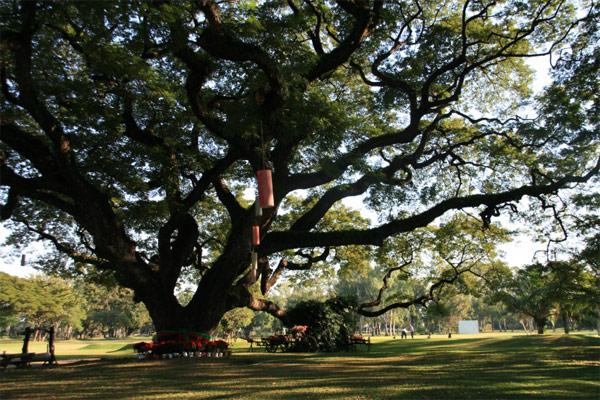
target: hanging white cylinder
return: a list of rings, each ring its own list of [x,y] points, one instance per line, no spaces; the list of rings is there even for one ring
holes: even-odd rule
[[[251,262],[252,270],[256,271],[258,267],[258,255],[256,252],[252,252],[251,255]]]

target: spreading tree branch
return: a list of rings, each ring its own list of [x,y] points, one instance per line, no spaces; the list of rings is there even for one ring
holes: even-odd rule
[[[363,230],[350,230],[331,232],[283,231],[273,231],[268,233],[260,247],[261,254],[270,254],[288,249],[308,247],[349,245],[353,244],[372,245],[381,245],[385,238],[426,226],[440,216],[448,211],[483,206],[488,208],[515,201],[527,196],[533,197],[554,192],[569,185],[586,182],[593,176],[597,175],[600,169],[600,157],[595,166],[583,175],[565,175],[545,185],[527,185],[495,193],[484,193],[446,199],[418,214],[408,217],[395,220],[377,227]]]

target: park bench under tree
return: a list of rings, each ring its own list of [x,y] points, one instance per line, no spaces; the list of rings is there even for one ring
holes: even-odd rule
[[[18,368],[23,368],[30,367],[33,362],[41,362],[45,365],[53,366],[58,364],[55,355],[54,336],[55,332],[53,326],[48,329],[34,328],[27,327],[24,332],[24,337],[22,351],[21,353],[12,353],[12,354],[4,352],[0,355],[0,365],[4,370],[10,365],[14,365]],[[29,352],[29,343],[31,336],[36,330],[41,330],[48,333],[48,341],[47,352],[43,353],[39,353]]]
[[[370,351],[371,342],[371,338],[370,337],[366,338],[359,334],[355,334],[349,337],[349,349],[353,351],[356,351],[357,347],[355,346],[359,345],[363,345],[366,346],[368,351]]]

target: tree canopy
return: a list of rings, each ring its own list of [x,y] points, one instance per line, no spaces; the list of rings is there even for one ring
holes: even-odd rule
[[[152,331],[149,315],[142,304],[133,304],[131,290],[115,287],[109,289],[100,285],[84,282],[80,279],[70,280],[40,275],[29,278],[19,278],[0,272],[0,334],[6,332],[10,335],[20,335],[24,328],[28,327],[47,329],[53,326],[57,337],[68,338],[76,335],[80,337],[92,337],[102,334],[106,337],[126,336],[137,330],[147,333]],[[35,335],[40,336],[39,329]]]
[[[59,263],[62,272],[112,276],[146,305],[157,329],[186,328],[213,330],[226,311],[242,306],[284,317],[285,311],[268,299],[268,290],[289,272],[308,270],[331,257],[342,246],[382,246],[391,238],[404,237],[460,210],[476,215],[486,227],[502,212],[516,212],[518,200],[528,197],[542,209],[552,208],[559,190],[596,181],[600,163],[598,151],[598,7],[591,1],[456,1],[310,0],[223,2],[157,0],[153,1],[3,2],[0,7],[2,129],[0,158],[2,218],[12,220],[13,241],[46,240],[74,263]],[[256,187],[255,171],[272,167],[275,206],[264,210],[258,222],[248,194]],[[536,102],[531,99],[532,72],[526,59],[551,55],[556,67],[554,82]],[[378,215],[378,220],[358,222],[340,201],[362,195],[365,206]],[[184,278],[198,287],[185,307],[177,301],[174,289]],[[428,301],[450,276],[442,275],[425,297],[395,303],[397,307]],[[261,245],[252,248],[252,225],[260,225]],[[537,115],[527,120],[518,114],[527,105]],[[258,252],[258,269],[249,268],[252,251]],[[377,313],[380,302],[364,312]]]

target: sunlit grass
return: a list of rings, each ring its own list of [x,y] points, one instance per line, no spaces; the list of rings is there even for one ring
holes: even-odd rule
[[[133,354],[132,344],[143,340],[150,341],[151,339],[147,337],[136,337],[119,340],[91,339],[89,340],[59,340],[55,342],[55,351],[58,358],[65,360],[95,357],[111,358],[112,357],[121,357]],[[0,352],[5,351],[8,353],[20,353],[23,345],[22,340],[18,340],[0,339]],[[31,341],[29,344],[29,351],[39,353],[47,351],[47,342],[41,342]]]
[[[249,353],[246,342],[233,343],[234,355],[226,359],[135,360],[129,344],[140,339],[117,341],[70,341],[57,343],[58,360],[89,359],[72,364],[65,363],[56,369],[34,368],[27,370],[10,369],[0,374],[0,399],[284,399],[577,399],[600,400],[600,338],[586,335],[571,335],[517,336],[509,334],[454,336],[451,340],[442,335],[430,339],[420,336],[410,339],[374,338],[370,353],[362,349],[356,352],[306,354],[266,353],[263,349]],[[20,342],[0,341],[0,351],[16,346],[11,351],[20,351]]]

